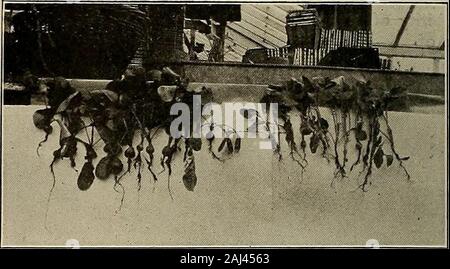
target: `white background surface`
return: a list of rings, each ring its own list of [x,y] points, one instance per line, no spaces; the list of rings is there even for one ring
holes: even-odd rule
[[[198,184],[194,192],[186,191],[181,180],[182,164],[181,155],[174,159],[174,173],[171,180],[174,202],[170,199],[167,189],[167,174],[160,174],[158,184],[153,184],[149,173],[144,172],[142,188],[138,193],[135,173],[123,179],[126,190],[125,200],[122,210],[115,214],[122,196],[112,190],[113,178],[105,182],[96,180],[87,192],[78,191],[76,183],[77,173],[70,168],[68,160],[55,165],[57,183],[48,207],[47,230],[44,225],[48,196],[52,181],[48,166],[58,142],[58,129],[41,150],[41,158],[36,156],[35,149],[44,134],[33,126],[32,113],[40,107],[6,107],[4,108],[3,149],[3,245],[64,245],[68,239],[77,239],[81,245],[315,245],[364,245],[368,239],[376,239],[383,245],[445,245],[444,116],[406,113],[390,113],[391,123],[397,138],[397,149],[401,154],[412,156],[406,164],[415,182],[407,182],[396,162],[390,169],[384,168],[374,172],[372,186],[367,194],[355,189],[357,172],[331,186],[333,165],[316,156],[309,156],[310,165],[301,181],[299,167],[287,158],[280,165],[270,151],[258,149],[257,139],[247,139],[243,141],[241,153],[223,164],[211,158],[205,149],[196,155]],[[83,165],[83,154],[79,154],[78,169]],[[156,142],[156,149],[159,153],[163,142]]]

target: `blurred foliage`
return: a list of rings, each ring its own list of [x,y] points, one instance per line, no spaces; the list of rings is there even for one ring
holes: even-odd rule
[[[140,9],[123,5],[80,5],[21,5],[7,6],[7,8],[21,11],[12,17],[12,24],[14,31],[5,36],[6,50],[6,74],[20,75],[27,70],[39,76],[62,76],[78,78],[114,78],[123,73],[137,48],[144,33],[145,26],[150,21]]]

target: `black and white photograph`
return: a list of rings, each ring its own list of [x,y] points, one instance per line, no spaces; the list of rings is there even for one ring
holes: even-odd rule
[[[448,248],[448,228],[447,129],[448,2],[444,1],[371,1],[331,2],[321,1],[163,2],[141,1],[11,1],[2,1],[1,25],[1,118],[1,248],[105,248],[110,247],[149,248]],[[222,257],[232,263],[270,263],[269,254],[243,258]],[[220,261],[183,256],[178,263],[216,263]]]

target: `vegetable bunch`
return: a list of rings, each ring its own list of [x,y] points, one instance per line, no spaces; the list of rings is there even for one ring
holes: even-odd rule
[[[306,156],[308,144],[310,152],[314,154],[321,147],[321,155],[329,161],[333,161],[336,168],[333,179],[347,177],[348,172],[353,170],[356,166],[361,165],[362,169],[360,174],[365,174],[360,186],[363,191],[367,190],[373,167],[381,168],[384,162],[389,167],[396,159],[409,180],[410,176],[402,162],[410,157],[403,157],[398,154],[395,148],[393,133],[388,120],[388,110],[395,102],[404,101],[407,96],[405,89],[398,87],[387,90],[383,90],[372,87],[370,82],[358,81],[351,86],[343,76],[333,79],[318,77],[311,79],[304,77],[298,80],[294,78],[280,85],[270,85],[262,99],[261,103],[278,103],[279,111],[280,126],[284,131],[285,139],[288,145],[290,157],[300,165],[303,171],[308,163]],[[298,115],[300,139],[297,145],[292,124],[292,115]],[[348,147],[351,140],[354,141],[355,155],[355,160],[351,165],[349,161],[349,151]],[[318,106],[327,108],[331,115],[331,121],[324,118]],[[281,144],[279,143],[274,149],[281,161]],[[385,124],[383,129],[381,123]]]
[[[81,144],[84,148],[85,162],[79,174],[77,184],[80,190],[88,190],[95,180],[107,180],[114,177],[114,189],[119,186],[123,187],[121,183],[122,177],[131,171],[132,167],[137,170],[137,179],[139,190],[141,186],[142,169],[146,165],[154,181],[159,180],[155,171],[155,149],[152,142],[156,134],[164,129],[169,141],[161,153],[160,164],[163,170],[168,170],[169,180],[172,173],[171,163],[180,150],[183,142],[185,146],[184,159],[185,163],[184,184],[189,191],[193,191],[197,182],[193,152],[201,150],[202,140],[198,138],[172,138],[170,132],[170,124],[174,117],[170,115],[171,105],[176,102],[182,102],[192,106],[192,99],[194,94],[205,96],[211,94],[210,90],[204,87],[194,90],[188,90],[188,81],[183,79],[171,69],[166,67],[161,70],[153,70],[147,71],[140,67],[132,67],[127,70],[122,78],[110,82],[104,90],[97,90],[83,93],[73,88],[68,81],[61,77],[57,77],[47,81],[47,103],[46,108],[38,110],[34,113],[33,118],[34,125],[46,133],[45,139],[38,145],[38,150],[52,132],[55,125],[60,129],[59,148],[54,151],[54,156],[50,169],[55,183],[54,164],[63,159],[69,159],[72,167],[76,168],[75,156],[81,152],[77,149]],[[126,159],[126,164],[122,163],[122,159]],[[95,163],[100,154],[100,159]]]

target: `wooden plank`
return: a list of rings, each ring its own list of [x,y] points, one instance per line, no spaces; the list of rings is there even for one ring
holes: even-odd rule
[[[258,9],[276,19],[280,21],[284,24],[286,23],[286,20],[287,12],[273,5],[251,5],[254,7]]]
[[[350,68],[336,67],[305,67],[281,65],[255,64],[204,63],[181,63],[185,68],[185,75],[193,82],[228,83],[263,84],[273,83],[277,81],[283,81],[295,77],[300,77],[303,75],[313,77],[313,76],[336,77],[343,74],[348,77],[357,76],[363,76],[372,82],[374,87],[387,88],[392,87],[393,81],[407,88],[409,92],[416,93],[438,95],[444,96],[445,92],[446,78],[444,74],[438,74],[419,72],[390,71]]]
[[[319,54],[319,50],[318,49],[314,49],[314,65],[317,65],[318,61]]]
[[[247,5],[250,6],[256,10],[260,11],[261,12],[270,18],[270,20],[276,21],[281,24],[284,25],[286,24],[286,17],[287,13],[281,17],[276,16],[272,13],[267,11],[268,6],[266,5]]]
[[[307,50],[308,52],[308,65],[313,65],[312,62],[312,53],[311,49],[308,48]]]
[[[253,48],[261,47],[265,47],[264,45],[252,40],[253,39],[249,38],[238,31],[232,28],[228,25],[227,28],[227,34],[230,40],[232,40],[237,43],[241,46],[248,49]]]
[[[333,44],[334,42],[333,47],[333,49],[337,49],[338,45],[338,37],[337,33],[338,33],[336,29],[333,29]]]
[[[232,51],[229,51],[225,50],[225,53],[224,57],[225,61],[242,62],[242,55],[239,54]]]
[[[243,48],[240,46],[227,39],[225,42],[225,48],[226,50],[230,48],[242,57],[246,53],[247,49]]]
[[[286,34],[285,23],[285,22],[276,19],[269,14],[264,12],[257,8],[252,5],[241,5],[241,12],[244,12],[250,14],[255,17],[260,18],[260,20],[274,28],[283,33]]]
[[[228,29],[235,32],[237,34],[238,34],[244,38],[248,39],[255,43],[257,46],[255,47],[260,47],[265,48],[274,47],[273,45],[267,44],[269,43],[263,41],[260,37],[256,35],[247,29],[242,27],[243,26],[238,25],[235,23],[231,23],[229,24],[228,25]]]
[[[346,40],[348,47],[349,47],[353,46],[351,44],[351,35],[352,31],[345,31],[347,32],[346,39]]]
[[[299,5],[282,4],[278,4],[280,5],[275,5],[276,7],[281,9],[286,12],[297,10],[299,10],[303,9],[303,7]]]
[[[326,37],[326,48],[329,52],[330,48],[330,32],[329,30],[325,30],[326,32],[325,31]]]
[[[248,23],[257,28],[261,31],[284,43],[287,43],[287,37],[286,32],[281,32],[274,28],[268,25],[263,21],[262,21],[258,18],[257,18],[246,12],[241,12],[241,23],[244,22]]]
[[[352,47],[356,47],[356,41],[355,43],[356,39],[355,37],[356,33],[357,32],[352,31],[351,36],[351,45]]]
[[[229,36],[229,31],[227,31],[226,38],[226,45],[227,45],[231,46],[240,51],[243,51],[245,54],[245,51],[249,48],[254,48],[254,46],[247,47],[247,46],[242,45],[242,43],[237,42]]]
[[[281,47],[286,45],[286,43],[275,38],[270,35],[266,32],[262,31],[256,27],[245,21],[240,21],[242,22],[234,22],[229,24],[229,27],[235,30],[240,32],[244,35],[247,36],[252,37],[252,40],[259,43],[264,47]]]
[[[309,65],[309,56],[308,49],[304,48],[304,51],[305,55],[303,65]]]
[[[445,51],[440,50],[435,48],[433,49],[428,48],[412,47],[402,47],[398,46],[398,47],[378,45],[372,45],[378,48],[380,55],[390,57],[401,57],[418,58],[441,59],[445,59]]]
[[[343,33],[343,39],[342,43],[344,47],[348,47],[347,40],[347,36],[348,32],[347,34],[348,31],[344,30]]]
[[[302,55],[301,53],[302,57],[301,55],[301,63],[299,64],[304,65],[305,65],[305,63],[306,53],[304,48],[301,48]]]
[[[245,49],[254,48],[259,47],[259,44],[253,41],[242,35],[238,32],[230,28],[227,28],[227,38],[231,41],[229,42],[233,42],[237,44],[241,47]]]
[[[393,44],[393,46],[398,46],[401,38],[404,32],[412,14],[415,8],[415,5],[411,5],[408,10],[405,16],[400,27],[395,40]]]

